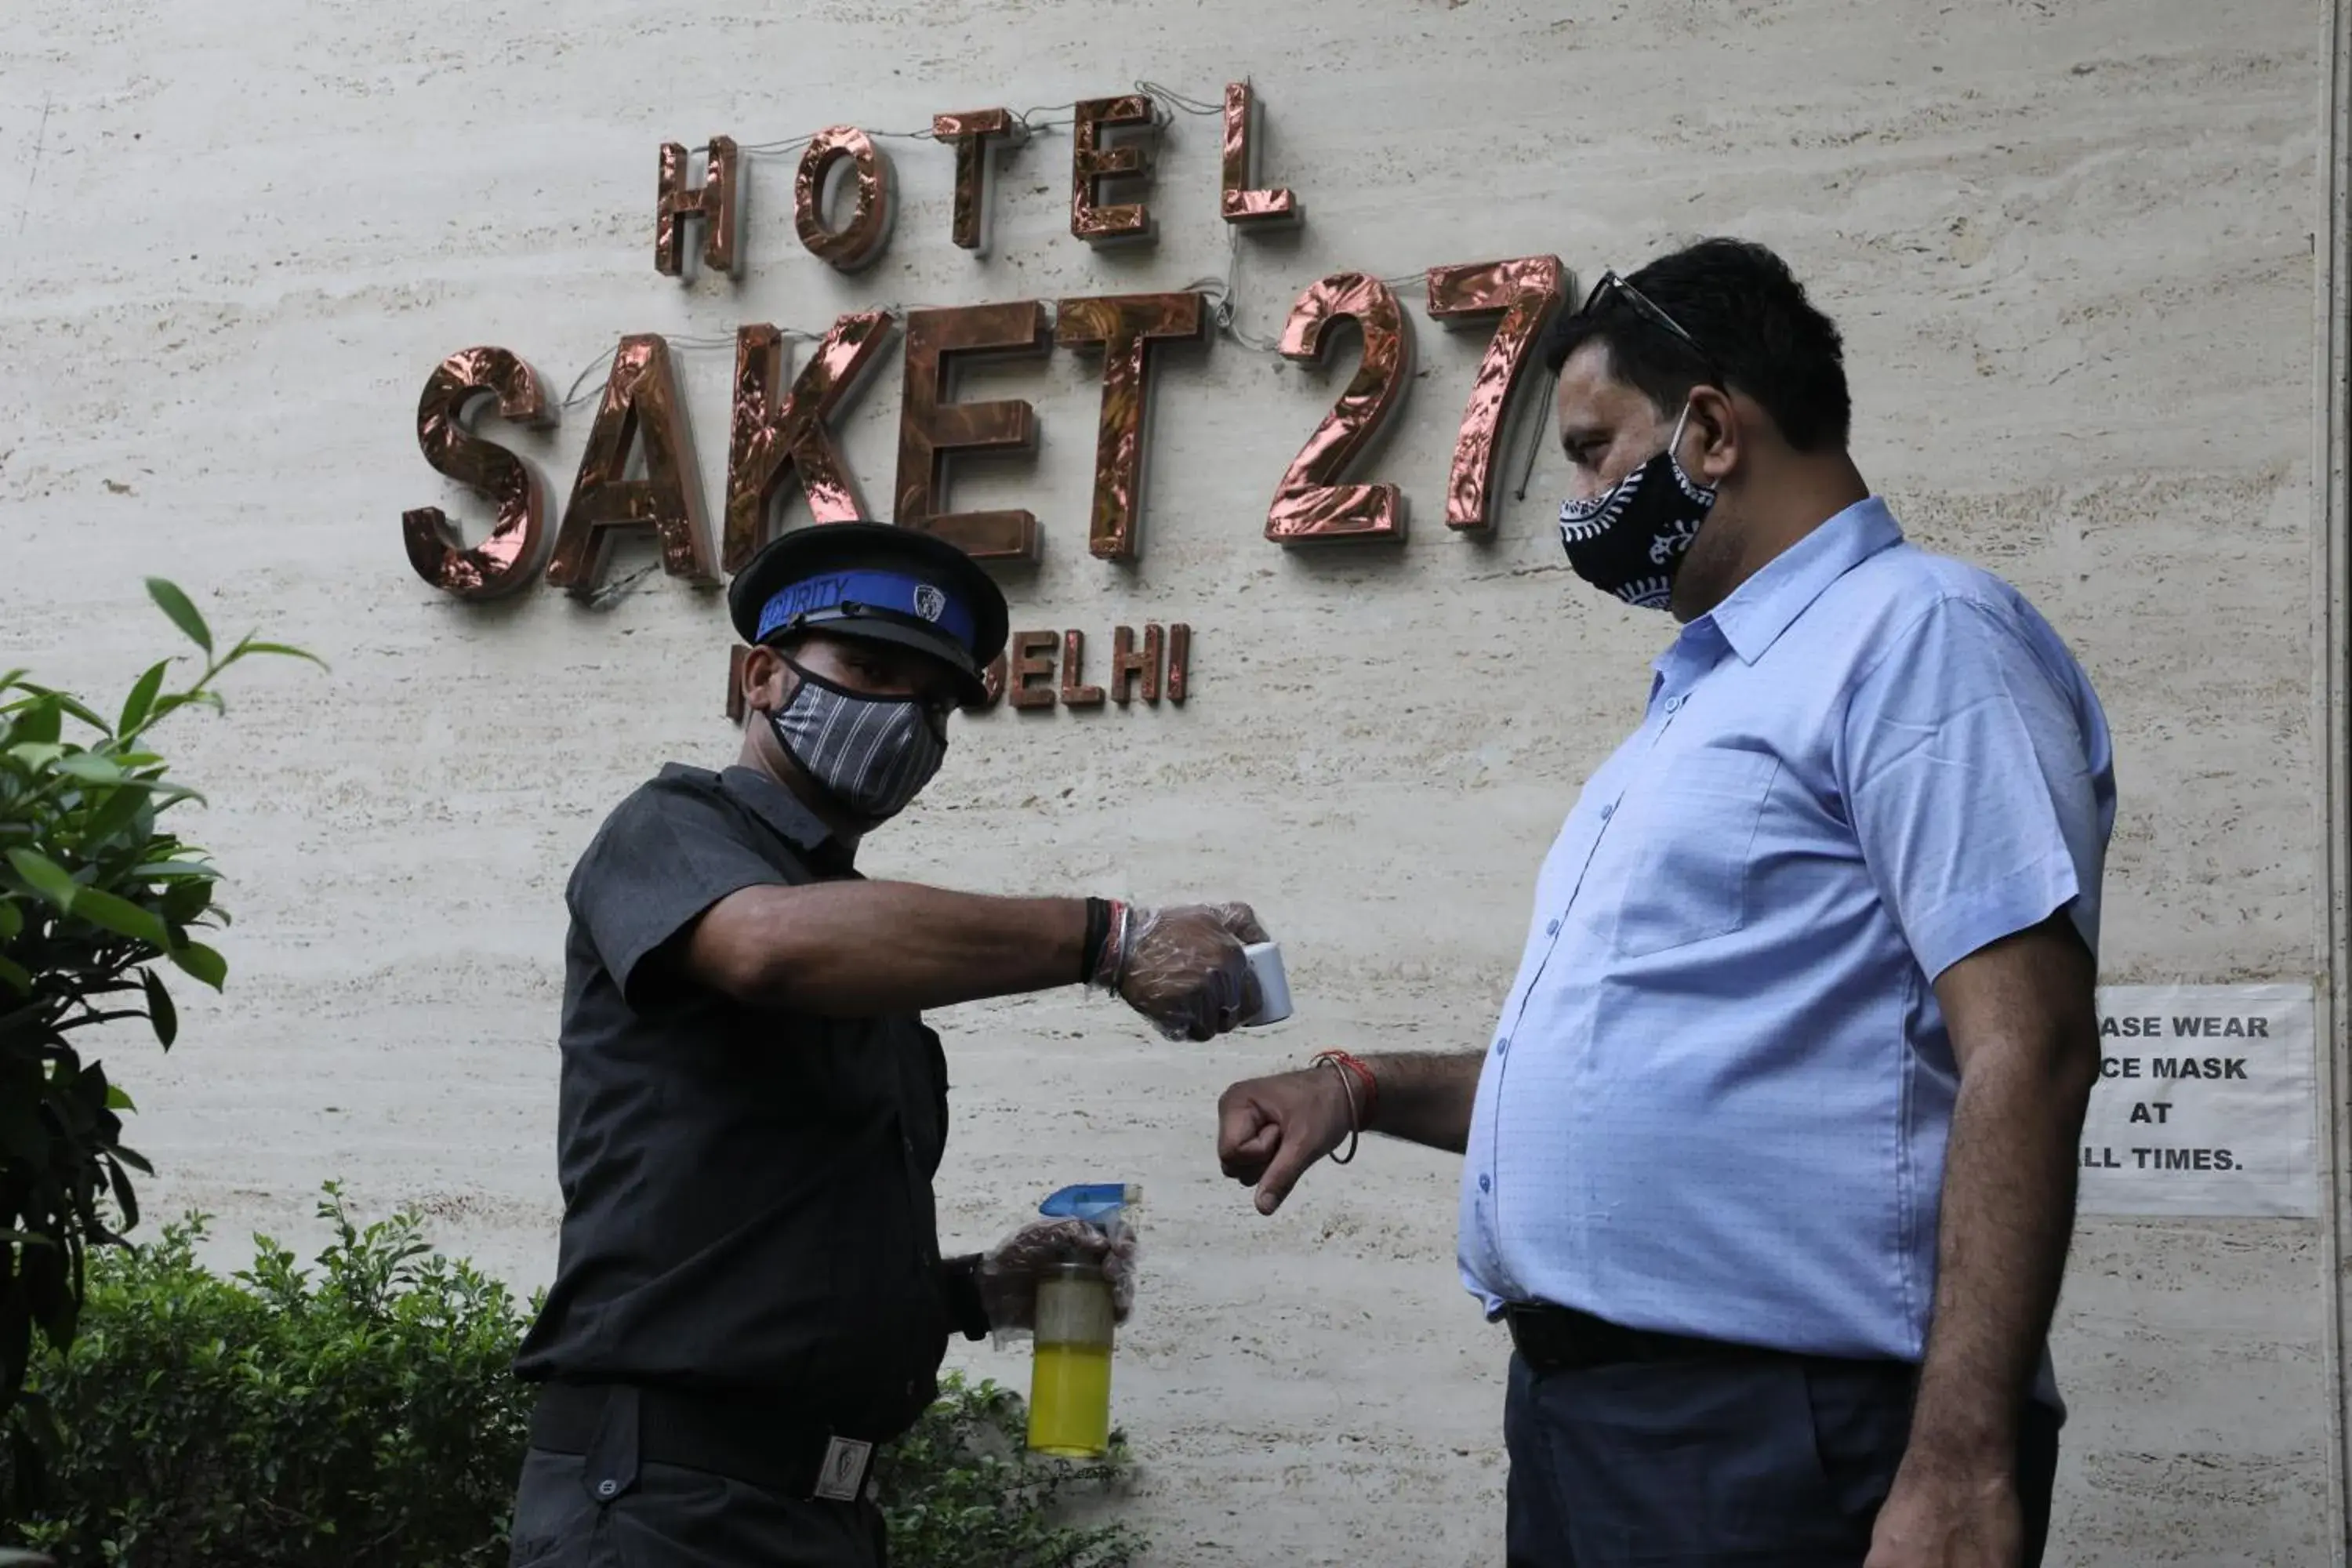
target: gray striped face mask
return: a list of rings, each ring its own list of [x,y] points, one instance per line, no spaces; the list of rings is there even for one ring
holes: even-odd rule
[[[869,823],[878,823],[900,813],[940,770],[947,750],[943,717],[917,699],[871,697],[838,686],[786,659],[799,680],[794,691],[769,720],[779,743],[796,763],[853,815]]]

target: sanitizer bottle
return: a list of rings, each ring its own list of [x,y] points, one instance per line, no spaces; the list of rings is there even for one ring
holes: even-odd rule
[[[1032,1384],[1029,1405],[1028,1447],[1036,1452],[1066,1459],[1097,1459],[1108,1454],[1110,1430],[1109,1398],[1114,1334],[1114,1295],[1111,1282],[1099,1263],[1074,1259],[1046,1266],[1037,1283]],[[1092,1222],[1117,1239],[1127,1224],[1127,1210],[1139,1200],[1139,1189],[1131,1184],[1097,1184],[1062,1189],[1045,1201],[1039,1212],[1050,1217],[1074,1216]]]

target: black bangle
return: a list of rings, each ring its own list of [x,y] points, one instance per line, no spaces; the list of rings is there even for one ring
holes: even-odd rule
[[[1108,935],[1111,910],[1109,901],[1100,898],[1091,897],[1087,900],[1087,922],[1082,952],[1079,984],[1089,984],[1094,981]]]

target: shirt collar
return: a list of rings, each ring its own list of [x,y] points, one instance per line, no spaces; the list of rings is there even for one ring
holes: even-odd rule
[[[719,786],[779,834],[811,856],[813,864],[837,863],[845,868],[854,856],[854,847],[844,844],[789,788],[758,771],[740,764],[727,767],[718,775]]]
[[[1713,610],[1685,629],[1685,635],[1708,621],[1743,662],[1752,665],[1832,583],[1871,556],[1903,541],[1901,528],[1883,500],[1873,495],[1834,514],[1762,568]]]

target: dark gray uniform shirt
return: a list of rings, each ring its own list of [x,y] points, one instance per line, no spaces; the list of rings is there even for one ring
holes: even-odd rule
[[[719,773],[672,764],[623,802],[602,826],[571,877],[559,1116],[559,1173],[565,1206],[557,1279],[516,1363],[521,1377],[774,1394],[782,1409],[841,1435],[883,1439],[905,1428],[931,1399],[952,1316],[969,1330],[969,1311],[944,1290],[930,1183],[944,1150],[947,1079],[939,1038],[914,1015],[845,1020],[753,1009],[686,978],[677,957],[683,933],[718,900],[746,887],[856,877],[848,853],[787,789],[746,768]]]

